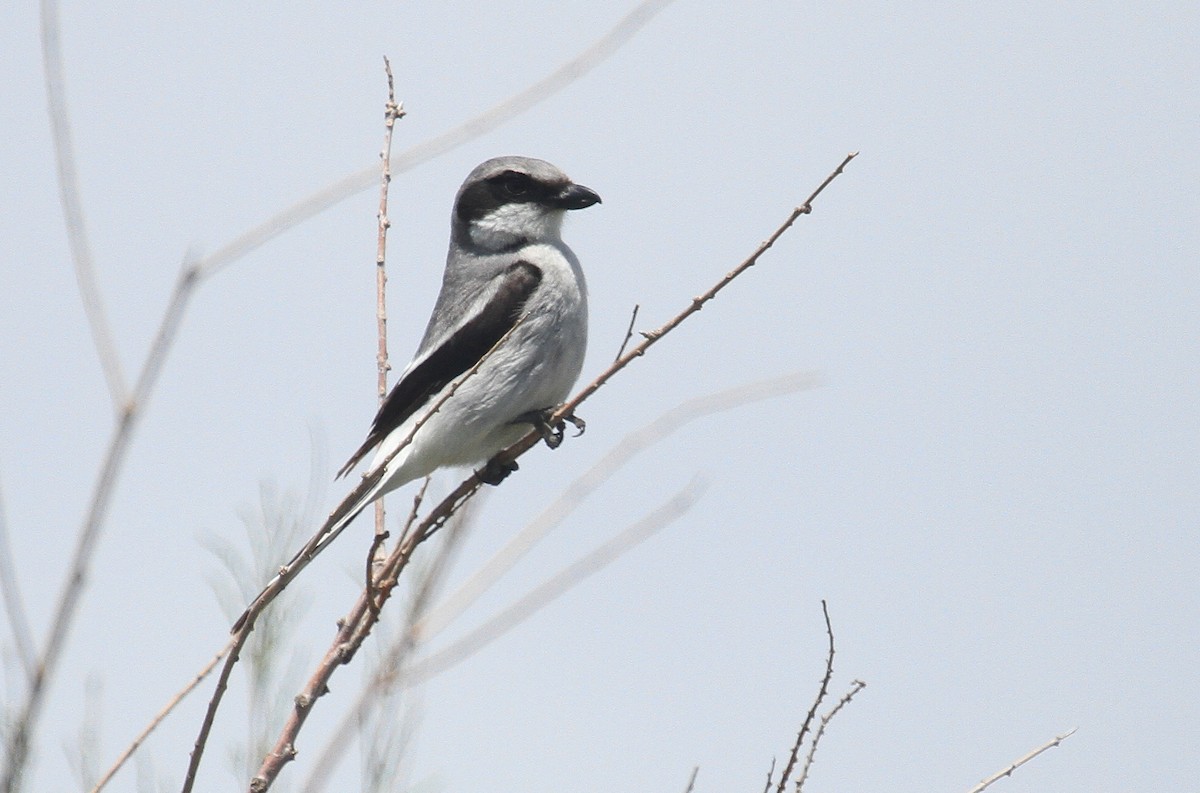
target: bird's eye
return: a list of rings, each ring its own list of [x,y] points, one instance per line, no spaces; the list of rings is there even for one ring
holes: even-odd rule
[[[502,189],[508,196],[515,197],[522,197],[528,195],[531,189],[531,186],[527,177],[519,174],[507,174],[500,182]]]

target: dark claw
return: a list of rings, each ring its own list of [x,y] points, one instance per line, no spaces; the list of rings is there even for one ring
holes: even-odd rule
[[[549,421],[554,412],[553,408],[531,411],[518,417],[512,423],[527,423],[532,425],[541,435],[547,446],[552,449],[558,448],[562,443],[564,436],[564,427],[561,421],[552,426]]]
[[[497,458],[493,458],[487,462],[485,466],[480,470],[476,471],[476,474],[480,480],[486,484],[494,486],[498,485],[513,472],[519,469],[519,467],[516,461],[502,461]]]
[[[586,423],[584,420],[573,413],[571,413],[564,417],[564,421],[571,423],[576,429],[576,434],[572,437],[578,437],[585,433],[586,427]]]

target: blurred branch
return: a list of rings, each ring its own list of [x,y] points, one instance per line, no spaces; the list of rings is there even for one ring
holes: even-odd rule
[[[699,766],[695,766],[692,772],[686,787],[684,793],[693,793],[697,776],[698,776]]]
[[[87,581],[95,546],[107,515],[107,511],[134,429],[172,344],[184,311],[197,283],[196,266],[185,263],[158,332],[148,353],[130,399],[124,404],[104,458],[83,525],[80,529],[69,570],[55,610],[45,648],[35,668],[27,695],[7,741],[6,756],[8,761],[0,787],[6,793],[16,790],[28,756],[29,743],[41,711],[47,685],[58,663]]]
[[[763,793],[769,793],[773,780],[773,776],[776,766],[776,759],[773,757],[766,778]]]
[[[860,680],[853,680],[850,689],[829,712],[822,716],[817,730],[814,734],[809,750],[800,773],[795,782],[795,790],[799,793],[803,787],[814,759],[817,747],[829,723],[838,712],[851,701],[854,696],[865,687],[866,683]]]
[[[60,201],[79,290],[103,372],[106,379],[115,412],[123,412],[128,394],[111,328],[108,322],[94,269],[94,263],[87,237],[67,104],[57,0],[41,0],[41,47],[50,123],[58,176]]]
[[[520,92],[446,132],[403,151],[391,159],[392,173],[404,172],[480,137],[519,115],[580,79],[611,56],[673,0],[644,0],[592,45],[548,75]],[[289,229],[375,184],[378,172],[374,165],[347,176],[273,216],[227,243],[204,259],[202,267],[206,276],[219,270]]]
[[[628,434],[587,471],[567,486],[554,502],[510,539],[505,546],[423,619],[421,629],[426,640],[434,637],[513,567],[520,558],[563,521],[588,497],[635,457],[654,445],[666,439],[693,421],[760,401],[793,393],[813,387],[818,381],[816,374],[795,372],[778,377],[755,382],[689,400],[662,414],[650,423]]]
[[[473,654],[529,617],[576,585],[597,572],[686,513],[703,494],[707,485],[697,476],[683,489],[650,513],[533,589],[486,622],[439,652],[421,659],[409,670],[405,685],[417,685]],[[389,674],[383,682],[386,686],[394,683],[395,674]],[[416,628],[423,633],[420,623]]]
[[[1017,769],[1050,749],[1058,746],[1077,731],[1078,726],[1061,735],[1055,737],[1012,763],[1005,769],[985,779],[967,793],[980,793],[997,781],[1012,774]]]
[[[476,652],[588,577],[597,572],[686,513],[703,493],[704,485],[697,477],[663,504],[532,590],[478,628],[439,652],[420,660],[407,669],[404,661],[417,642],[427,638],[420,621],[393,645],[380,667],[380,671],[362,692],[321,753],[305,791],[320,791],[353,734],[352,725],[368,715],[398,681],[407,688],[417,685]]]
[[[825,673],[818,693],[799,731],[788,761],[783,770],[776,787],[776,793],[783,793],[797,761],[800,749],[806,736],[816,716],[816,712],[827,694],[829,684],[833,674],[833,662],[835,653],[834,642],[834,637],[828,612],[826,600],[822,600],[822,607],[828,638],[828,648]]]
[[[16,649],[27,682],[33,677],[36,662],[33,641],[15,567],[10,541],[2,486],[0,486],[0,586]]]

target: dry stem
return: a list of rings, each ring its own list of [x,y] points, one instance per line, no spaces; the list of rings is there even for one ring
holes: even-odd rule
[[[834,637],[828,612],[826,600],[822,600],[822,607],[828,638],[828,647],[826,669],[819,691],[800,729],[790,754],[789,759],[778,781],[776,793],[784,793],[788,781],[795,766],[801,746],[815,718],[817,710],[827,694],[829,684],[833,674],[833,662],[835,653],[834,642]]]
[[[814,734],[811,744],[800,773],[796,780],[795,787],[797,793],[801,790],[808,776],[809,771],[814,760],[817,747],[826,730],[829,723],[843,707],[849,703],[855,695],[865,687],[866,683],[860,680],[853,680],[850,689],[829,712],[822,716],[817,730]]]
[[[1000,779],[1011,775],[1017,769],[1050,749],[1058,746],[1066,739],[1073,735],[1079,729],[1076,727],[1061,735],[1056,736],[1046,743],[1036,748],[1012,763],[1005,769],[983,780],[967,793],[979,793]]]
[[[376,310],[378,345],[377,350],[377,392],[380,405],[385,401],[388,391],[388,373],[390,369],[387,341],[386,282],[386,247],[388,231],[391,225],[388,209],[388,193],[391,180],[390,162],[392,141],[395,122],[406,115],[402,105],[396,102],[393,75],[389,59],[384,55],[388,97],[385,107],[385,130],[384,143],[380,155],[381,167],[376,260]],[[377,538],[368,562],[368,569],[375,552],[386,538],[384,498],[375,501],[375,534]]]

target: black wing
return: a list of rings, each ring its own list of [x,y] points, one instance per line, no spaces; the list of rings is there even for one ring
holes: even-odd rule
[[[409,371],[395,384],[378,411],[366,440],[338,472],[338,477],[344,476],[369,452],[449,383],[470,369],[515,325],[522,313],[526,302],[542,279],[541,269],[527,262],[517,261],[506,270],[501,284],[495,294],[479,313],[466,322],[418,365]]]

